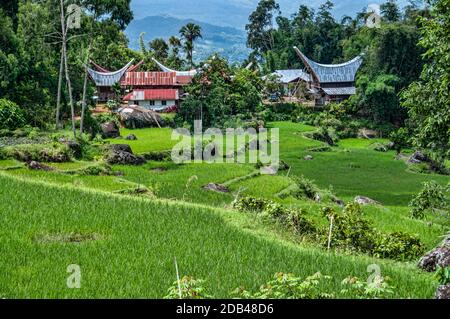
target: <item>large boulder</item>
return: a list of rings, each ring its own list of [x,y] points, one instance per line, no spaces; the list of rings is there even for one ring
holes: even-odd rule
[[[27,162],[26,165],[30,170],[36,170],[49,171],[53,171],[56,170],[52,167],[45,164],[40,163],[36,161],[29,161],[31,162]]]
[[[359,138],[372,139],[377,138],[379,135],[377,131],[365,128],[359,130],[358,135]]]
[[[101,125],[102,133],[103,137],[108,138],[116,138],[120,136],[120,132],[119,128],[116,123],[117,122],[111,121],[109,122],[104,123]]]
[[[109,146],[107,150],[105,155],[105,159],[108,164],[113,164],[134,165],[140,165],[146,162],[145,158],[141,156],[134,155],[130,146],[126,144],[114,144]]]
[[[356,198],[355,196],[354,202],[364,206],[369,205],[375,205],[380,204],[380,203],[370,198],[363,196],[357,196]]]
[[[137,139],[136,135],[132,134],[130,134],[124,138],[127,140],[137,140]]]
[[[160,127],[164,125],[164,123],[160,115],[154,111],[150,110],[137,106],[127,106],[118,110],[119,118],[123,125],[127,128],[134,129],[139,128],[156,127]]]
[[[429,272],[433,272],[437,270],[438,266],[443,268],[450,267],[450,236],[448,236],[441,245],[425,255],[420,260],[418,266],[422,269]]]
[[[447,300],[450,299],[450,284],[446,284],[448,285],[443,285],[439,286],[436,292],[435,299],[443,300]]]
[[[210,183],[205,186],[204,185],[204,189],[213,191],[223,193],[228,193],[230,192],[228,188],[227,187],[220,184],[212,183]]]
[[[430,163],[431,161],[431,159],[425,154],[419,151],[417,151],[409,158],[408,162],[413,164],[426,163]]]

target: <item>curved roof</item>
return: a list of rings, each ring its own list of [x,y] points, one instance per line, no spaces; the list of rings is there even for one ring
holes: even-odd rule
[[[194,69],[189,71],[179,71],[173,70],[165,66],[157,60],[156,59],[152,57],[152,60],[160,67],[163,72],[172,72],[176,73],[177,76],[190,76],[192,77],[196,75],[197,74],[197,70]]]
[[[303,70],[301,69],[293,69],[291,70],[276,70],[273,74],[277,75],[280,79],[281,84],[282,83],[290,83],[294,81],[298,81],[300,79],[306,82],[310,82],[310,75]]]
[[[114,72],[102,72],[94,70],[90,68],[88,68],[88,72],[90,76],[97,86],[101,87],[102,86],[109,87],[119,82],[125,73],[133,63],[133,60],[132,60],[121,69]]]
[[[312,74],[316,81],[320,83],[352,82],[356,81],[355,80],[356,74],[362,63],[362,57],[358,56],[351,60],[347,62],[339,64],[321,64],[314,61],[305,56],[297,47],[293,47],[298,55]]]

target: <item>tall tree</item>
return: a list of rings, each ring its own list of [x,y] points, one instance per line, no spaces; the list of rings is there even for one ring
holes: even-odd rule
[[[89,36],[89,42],[84,64],[85,64],[83,91],[81,104],[82,108],[80,124],[80,132],[83,133],[83,128],[86,105],[87,84],[88,78],[87,65],[89,62],[91,56],[91,52],[93,44],[94,34],[99,27],[97,24],[104,25],[110,23],[115,24],[121,30],[123,30],[133,18],[133,14],[130,8],[130,4],[131,0],[81,0],[81,4],[87,11],[90,15],[91,20],[90,27],[88,32]]]
[[[60,0],[60,17],[61,23],[62,45],[62,57],[64,61],[65,78],[66,80],[68,90],[70,110],[71,110],[72,128],[72,132],[76,138],[75,115],[74,103],[73,98],[72,85],[70,77],[68,63],[67,40],[68,29],[66,21],[65,11],[64,4],[64,0]]]
[[[387,2],[381,5],[381,13],[383,18],[388,22],[397,22],[400,20],[401,16],[400,10],[396,0],[387,0]]]
[[[444,170],[445,159],[450,157],[450,96],[449,92],[450,84],[450,46],[450,0],[437,0],[432,10],[432,18],[421,18],[422,25],[420,45],[426,49],[425,58],[430,61],[424,67],[420,80],[411,84],[409,88],[402,94],[402,104],[408,111],[410,119],[410,126],[414,133],[413,142],[416,147],[429,152],[440,165],[440,169]]]
[[[167,60],[169,53],[169,47],[165,40],[161,38],[156,38],[149,43],[149,46],[154,57],[158,60],[164,62]]]
[[[189,61],[190,65],[191,68],[195,67],[193,61],[194,41],[198,39],[198,38],[202,38],[201,32],[201,28],[199,25],[192,23],[188,23],[188,24],[182,27],[179,32],[185,42],[184,45],[184,49],[186,53],[187,60]]]
[[[169,37],[170,53],[167,62],[169,66],[176,69],[180,69],[181,68],[183,64],[183,60],[181,59],[179,55],[181,47],[182,46],[181,41],[178,37],[174,36]]]
[[[249,22],[245,27],[248,33],[247,44],[250,48],[256,51],[260,55],[261,55],[274,48],[274,16],[280,14],[280,8],[278,3],[274,0],[260,0],[256,9],[249,17]]]

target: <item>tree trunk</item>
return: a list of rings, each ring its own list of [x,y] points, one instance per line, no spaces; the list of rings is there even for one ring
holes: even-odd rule
[[[60,0],[61,12],[61,18],[62,40],[62,51],[64,60],[65,76],[67,84],[69,97],[69,101],[71,110],[72,126],[72,130],[75,138],[76,137],[75,118],[74,101],[73,103],[72,89],[70,77],[69,72],[67,56],[67,33],[68,29],[66,27],[64,9],[64,1]]]
[[[81,102],[82,108],[81,112],[80,127],[80,134],[84,133],[83,132],[84,126],[84,120],[86,105],[87,82],[88,80],[88,65],[90,57],[90,52],[92,44],[92,40],[90,40],[87,54],[86,58],[85,67],[84,82],[83,86],[82,103]]]
[[[64,65],[64,57],[62,48],[61,47],[60,64],[58,81],[57,96],[56,115],[56,129],[58,129],[61,127],[60,120],[60,110],[61,104],[60,106],[61,101],[62,87],[62,80]]]

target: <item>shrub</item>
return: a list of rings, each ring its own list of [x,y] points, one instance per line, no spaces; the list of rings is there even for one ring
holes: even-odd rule
[[[270,202],[269,200],[255,198],[253,197],[242,197],[238,199],[233,203],[233,207],[238,210],[244,212],[255,212],[262,213],[266,208]]]
[[[114,122],[116,123],[118,127],[120,127],[120,123],[118,117],[115,113],[101,113],[99,114],[94,116],[94,117],[99,124],[103,124],[109,122]]]
[[[319,195],[319,188],[315,185],[313,181],[308,179],[303,176],[299,177],[294,177],[293,179],[296,184],[298,188],[298,191],[293,195],[298,198],[307,198],[313,200],[315,200]]]
[[[362,210],[360,205],[356,203],[349,203],[341,213],[336,213],[332,208],[324,208],[324,214],[329,218],[333,218],[333,225],[331,240],[333,246],[365,253],[381,258],[387,258],[399,260],[411,260],[421,255],[424,251],[424,246],[417,237],[402,232],[388,233],[383,233],[374,228],[371,223],[362,216]],[[327,245],[328,231],[323,231],[323,238],[324,245]]]
[[[249,197],[244,197],[234,201],[234,208],[244,212],[255,212],[261,214],[261,216],[269,219],[273,221],[278,222],[288,228],[293,230],[296,235],[300,235],[311,234],[317,231],[313,223],[304,216],[307,213],[302,210],[291,209],[277,203],[268,200]]]
[[[390,278],[388,277],[376,276],[372,282],[365,281],[361,281],[356,277],[348,277],[342,281],[342,285],[349,287],[340,291],[343,294],[348,294],[351,296],[356,296],[361,299],[385,299],[394,293],[393,288],[395,287],[391,287],[388,282]]]
[[[339,137],[337,136],[336,131],[334,128],[330,127],[321,127],[316,131],[304,133],[305,136],[312,139],[319,141],[324,142],[331,146],[334,146],[339,141]]]
[[[154,151],[152,152],[141,154],[146,160],[162,162],[165,161],[171,161],[171,151]]]
[[[434,277],[438,281],[440,285],[446,285],[450,284],[450,267],[438,267]]]
[[[380,258],[387,258],[401,260],[409,260],[421,255],[425,250],[424,246],[418,238],[414,236],[401,232],[394,232],[396,233],[384,234],[378,233],[376,237],[375,247],[373,251],[373,256]]]
[[[434,212],[438,210],[447,211],[447,213],[450,208],[450,186],[444,187],[434,181],[423,182],[423,188],[412,200],[409,205],[411,209],[410,213],[412,218],[419,219],[424,219],[427,211]]]
[[[337,213],[334,209],[329,208],[325,208],[323,212],[326,217],[333,219],[333,226],[331,240],[332,246],[363,252],[371,252],[375,246],[375,240],[373,237],[373,229],[371,223],[362,217],[362,210],[360,205],[356,203],[349,203],[341,213]],[[324,239],[324,245],[327,245],[327,237],[328,235],[325,231],[326,235]]]
[[[71,160],[72,153],[67,145],[58,145],[54,146],[34,144],[35,145],[20,145],[13,147],[7,148],[6,152],[8,157],[12,157],[20,161],[27,162],[31,161],[46,162],[67,162]]]
[[[334,294],[325,293],[320,290],[320,287],[323,281],[332,279],[330,278],[332,277],[323,275],[319,272],[303,279],[292,274],[280,273],[275,274],[274,279],[261,286],[260,290],[253,294],[247,291],[243,288],[236,289],[232,294],[239,298],[252,299],[330,299],[334,297]]]
[[[102,163],[100,164],[96,164],[85,167],[80,169],[67,171],[64,173],[69,174],[75,174],[93,176],[104,176],[113,175],[112,169],[111,166],[110,166],[106,164]]]
[[[178,282],[176,280],[168,290],[168,294],[163,299],[208,299],[212,298],[208,293],[206,288],[204,286],[204,280],[196,279],[189,276],[185,276]]]
[[[6,151],[3,147],[0,147],[0,160],[3,160],[8,158],[8,155]]]
[[[20,109],[18,105],[13,102],[6,99],[0,99],[0,129],[4,129],[13,130],[23,126],[26,124],[24,112]]]

